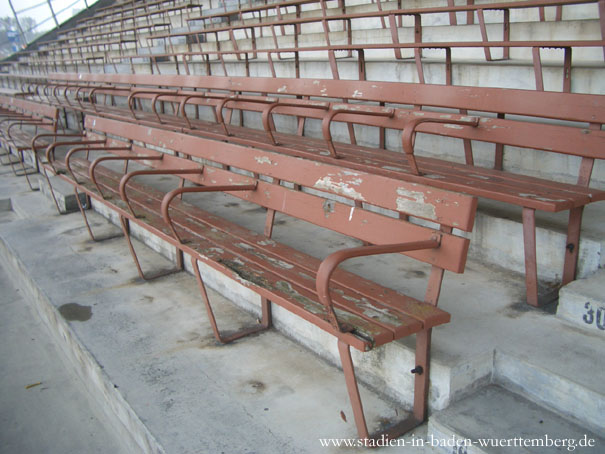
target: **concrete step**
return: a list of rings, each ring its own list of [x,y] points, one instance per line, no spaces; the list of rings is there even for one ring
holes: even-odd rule
[[[433,446],[440,445],[442,454],[461,453],[467,454],[526,453],[576,452],[589,453],[601,453],[605,447],[605,438],[588,430],[584,427],[573,424],[550,411],[522,397],[497,386],[491,385],[480,390],[473,395],[454,404],[444,411],[432,415],[429,422],[428,439]]]
[[[59,211],[63,214],[79,211],[76,196],[73,187],[58,176],[49,176],[50,184],[44,176],[38,176],[38,186],[41,192],[46,195],[48,199],[53,200],[53,193],[59,208]],[[86,206],[86,199],[85,194],[82,193],[78,195],[82,204]]]
[[[597,18],[578,21],[552,22],[536,22],[512,24],[510,28],[511,40],[519,41],[534,40],[601,40],[599,19]],[[467,41],[474,42],[482,41],[479,25],[458,25],[456,26],[423,26],[422,30],[423,42]],[[387,28],[382,28],[379,19],[365,19],[352,22],[352,42],[361,44],[392,43],[391,31]],[[302,33],[298,35],[299,47],[321,46],[326,44],[321,22],[302,25]],[[593,61],[602,61],[602,48],[574,48],[574,62]],[[454,61],[464,59],[486,60],[483,48],[457,48],[452,51]],[[337,21],[330,24],[330,43],[335,44],[347,44],[347,32],[343,32],[343,24]],[[270,49],[275,47],[270,28],[264,28],[262,34],[256,31],[256,46],[260,49]],[[281,30],[277,26],[276,31],[279,47],[294,47],[293,27],[285,27],[286,35],[281,35]],[[235,30],[234,33],[239,49],[253,49],[252,41],[244,30]],[[404,27],[399,29],[399,42],[414,42],[414,25],[404,23]],[[511,59],[532,61],[532,49],[514,48],[510,52]],[[488,24],[487,29],[488,35],[492,41],[502,40],[502,25]],[[560,61],[559,52],[545,50],[541,52],[543,63]],[[227,32],[218,33],[221,50],[231,50],[233,47]],[[205,50],[216,50],[214,35],[207,34],[207,45],[201,46]],[[369,57],[382,58],[392,55],[392,51],[368,51]],[[425,50],[425,55],[429,57],[441,54],[439,50]],[[492,52],[494,59],[501,59],[501,50],[495,48]],[[172,43],[177,45],[180,37],[171,38]],[[405,56],[413,56],[413,51],[404,51]]]
[[[125,454],[133,452],[108,428],[107,415],[101,414],[85,383],[72,371],[70,362],[65,362],[61,344],[55,341],[54,336],[41,321],[29,299],[24,297],[13,285],[12,278],[0,267],[0,303],[3,315],[0,325],[0,356],[2,363],[0,374],[0,384],[3,390],[0,396],[1,417],[0,436],[2,443],[0,452],[25,454],[48,453],[79,454],[83,453],[96,454],[112,453]],[[0,222],[10,222],[0,211]]]
[[[471,248],[470,255],[476,259],[495,264],[516,272],[525,273],[521,209],[507,204],[481,199],[480,206],[471,238]],[[538,275],[546,286],[550,282],[560,282],[562,274],[567,232],[568,212],[549,213],[537,211],[536,216],[537,231],[536,235],[537,247]],[[578,278],[587,278],[605,265],[605,229],[602,221],[605,217],[605,201],[587,205],[584,212],[577,273]]]
[[[603,292],[603,283],[605,279],[605,270],[601,269],[589,277],[575,281],[563,287],[559,294],[559,302],[557,312],[557,317],[605,339],[605,295]]]

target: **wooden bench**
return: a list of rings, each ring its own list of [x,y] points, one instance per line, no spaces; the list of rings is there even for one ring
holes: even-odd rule
[[[124,232],[141,278],[149,277],[141,268],[129,236],[131,223],[137,224],[175,247],[177,252],[177,269],[183,269],[184,255],[189,255],[217,341],[228,342],[271,327],[271,304],[277,304],[336,337],[359,437],[369,437],[350,354],[350,347],[366,351],[416,333],[416,354],[413,416],[383,433],[395,438],[426,419],[429,377],[429,357],[432,327],[449,322],[450,315],[437,307],[444,270],[463,272],[470,240],[452,233],[453,227],[467,232],[472,228],[477,200],[473,197],[336,166],[175,132],[88,115],[86,121],[86,137],[90,144],[71,149],[63,160],[55,159],[52,146],[47,149],[47,171],[55,172],[96,201],[108,206],[119,214]],[[262,324],[228,336],[219,331],[197,262],[203,262],[257,292],[262,298]],[[404,295],[336,267],[349,258],[399,252],[432,267],[423,301]],[[276,211],[359,240],[367,245],[340,250],[321,260],[272,239]],[[255,232],[194,206],[178,196],[207,192],[222,192],[267,209],[264,233]],[[135,181],[140,175],[177,175],[182,184],[166,193]],[[107,167],[109,162],[143,163],[144,170],[116,172]],[[429,227],[408,222],[407,215],[431,221]],[[390,210],[391,215],[379,214],[377,208]]]
[[[91,92],[98,83],[113,90],[113,96],[128,97],[127,107],[79,105],[88,112],[213,138],[329,163],[478,196],[521,207],[524,237],[527,300],[530,305],[538,305],[535,210],[557,212],[570,211],[566,244],[562,285],[575,279],[583,208],[586,204],[605,200],[605,190],[589,187],[595,160],[604,159],[605,96],[510,89],[384,82],[307,79],[142,75],[52,74],[48,78],[66,88],[72,82],[74,92]],[[571,155],[577,162],[579,173],[576,183],[566,183],[520,174],[504,168],[504,153],[533,153],[537,152]],[[464,162],[454,162],[439,149],[433,150],[429,158],[415,154],[414,140],[417,133],[457,138],[459,153]],[[354,125],[375,127],[377,142],[374,147],[356,145],[357,138]],[[274,131],[273,114],[297,118],[297,127],[284,133]],[[240,117],[224,112],[237,109],[263,118],[255,121],[265,129],[233,123]],[[331,131],[333,123],[345,123],[350,144],[334,142]],[[402,135],[397,139],[404,153],[385,150],[387,131]],[[322,121],[321,137],[309,137],[306,132],[308,120]],[[196,108],[209,107],[211,112],[201,120],[190,118],[189,103]],[[151,100],[153,109],[141,110],[136,98]],[[477,146],[482,146],[483,166],[475,165]],[[175,115],[169,107],[161,110],[160,101],[173,102]],[[491,168],[485,168],[490,154],[493,158]],[[448,151],[450,156],[456,146],[454,142]]]
[[[57,134],[59,123],[59,108],[23,99],[19,97],[0,95],[0,141],[7,154],[8,160],[15,175],[27,175],[32,172],[27,170],[25,162],[24,151],[31,150],[33,138],[39,136],[39,146],[49,145]],[[17,156],[21,168],[18,172],[15,168],[11,155]],[[37,159],[32,159],[37,173]]]

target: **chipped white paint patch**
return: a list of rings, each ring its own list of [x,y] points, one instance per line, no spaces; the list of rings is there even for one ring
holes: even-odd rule
[[[277,243],[275,241],[271,240],[264,240],[257,242],[258,245],[263,246],[275,246]]]
[[[425,202],[425,195],[423,192],[411,191],[402,187],[397,189],[397,193],[400,197],[396,199],[397,210],[423,218],[428,219],[435,219],[437,218],[434,205]]]
[[[315,80],[311,83],[313,83],[313,85],[319,85],[320,83],[320,81],[319,80]]]
[[[340,195],[359,200],[366,200],[363,196],[353,188],[349,185],[352,184],[357,185],[362,181],[359,179],[353,180],[353,182],[345,181],[333,181],[331,176],[327,176],[320,179],[315,183],[313,187],[317,189],[322,189],[330,191]]]
[[[358,176],[362,175],[360,173],[346,170],[345,169],[342,173],[345,175],[350,176]]]
[[[353,98],[361,97],[363,96],[363,92],[361,92],[357,90],[356,89],[352,95]]]
[[[545,202],[565,202],[565,199],[554,199],[543,197],[541,197],[535,194],[527,193],[519,193],[518,195],[521,197],[526,197]]]
[[[278,93],[283,93],[287,91],[287,86],[285,85],[277,89]]]
[[[220,254],[223,254],[225,251],[221,248],[216,247],[212,247],[208,249],[211,251],[216,252]]]
[[[349,220],[349,222],[351,221],[355,210],[355,207],[351,207],[351,208],[348,220]]]
[[[451,124],[445,124],[444,127],[446,128],[455,129],[459,129],[457,130],[463,129],[463,126],[459,125]]]
[[[272,165],[273,163],[268,157],[264,156],[257,156],[254,158],[257,163],[262,164],[267,164]]]
[[[404,171],[404,169],[399,167],[391,166],[383,166],[382,168],[386,170],[400,171]]]
[[[295,266],[287,262],[270,257],[262,255],[262,257],[275,266],[284,269],[291,269]]]

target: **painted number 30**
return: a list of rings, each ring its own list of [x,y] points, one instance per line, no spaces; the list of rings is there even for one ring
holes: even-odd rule
[[[586,302],[585,306],[586,312],[583,316],[584,323],[591,325],[594,323],[601,330],[605,330],[605,307],[602,306],[595,309],[590,302]]]

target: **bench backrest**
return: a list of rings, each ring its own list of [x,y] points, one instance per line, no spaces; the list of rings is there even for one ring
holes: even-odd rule
[[[49,73],[48,80],[87,82],[143,87],[184,88],[224,91],[235,93],[259,93],[276,96],[305,96],[316,98],[374,102],[404,105],[434,107],[514,115],[601,124],[605,123],[605,95],[583,94],[500,88],[453,86],[415,83],[341,80],[252,77],[198,76],[176,75],[122,74],[59,73]]]
[[[339,109],[344,111],[333,121],[352,123],[403,131],[411,121],[420,117],[442,117],[444,113],[452,118],[465,117],[454,112],[464,111],[480,118],[479,126],[475,127],[446,124],[422,123],[417,128],[418,132],[433,134],[480,142],[575,155],[588,160],[579,178],[582,184],[589,185],[592,166],[590,160],[605,159],[605,132],[601,129],[605,119],[605,95],[594,95],[512,89],[450,86],[406,83],[309,79],[294,79],[167,75],[68,74],[52,73],[49,78],[70,83],[100,83],[123,87],[177,89],[188,88],[221,93],[239,93],[270,96],[280,101],[303,97],[330,102],[330,110]],[[283,106],[275,109],[272,113],[322,119],[327,114],[326,110]],[[391,117],[371,115],[347,114],[346,109],[356,109],[360,103],[372,104],[366,109],[377,111],[376,102],[395,109]],[[259,112],[266,108],[266,104],[234,100],[228,108]],[[215,107],[219,101],[192,99],[190,103]],[[351,102],[343,105],[342,100]]]
[[[111,145],[124,145],[114,136],[134,142],[137,151],[147,155],[155,151],[139,148],[144,145],[159,148],[209,162],[199,176],[182,175],[198,184],[209,185],[258,183],[257,190],[229,193],[235,196],[259,205],[372,244],[391,244],[430,238],[434,234],[442,235],[441,246],[435,250],[407,252],[407,255],[440,268],[460,273],[464,270],[469,239],[450,233],[453,228],[469,232],[473,226],[477,200],[473,197],[382,176],[349,170],[336,166],[207,139],[182,133],[161,130],[88,115],[86,119],[87,134],[92,137],[111,135]],[[143,161],[147,165],[162,168],[200,168],[199,162],[165,154],[161,161]],[[433,222],[433,226],[421,226],[400,218],[399,214],[416,217]],[[247,175],[227,170],[220,166],[244,170]],[[278,181],[293,184],[295,189],[274,183]],[[390,210],[391,216],[379,213],[380,209]]]
[[[26,100],[19,97],[15,97],[0,95],[0,105],[5,108],[21,114],[27,115],[35,118],[42,119],[47,121],[46,129],[56,130],[59,119],[59,110],[57,107]]]

